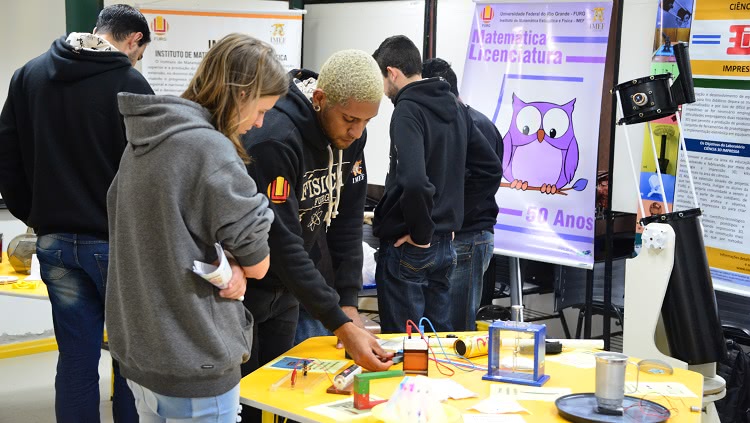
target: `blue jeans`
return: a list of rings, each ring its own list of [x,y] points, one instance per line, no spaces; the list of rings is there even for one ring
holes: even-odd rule
[[[321,322],[313,317],[300,305],[299,312],[299,316],[294,341],[294,345],[297,345],[307,339],[312,337],[323,336],[331,336],[334,334],[325,327]]]
[[[236,423],[240,407],[240,389],[238,384],[226,393],[213,397],[191,398],[172,397],[156,393],[132,381],[127,381],[135,397],[136,406],[140,417],[140,423],[160,423],[183,422],[188,421],[198,423]]]
[[[448,311],[450,306],[449,278],[456,264],[456,254],[451,243],[451,234],[433,236],[430,248],[421,248],[405,243],[398,247],[394,247],[395,240],[381,240],[376,271],[378,301],[381,329],[383,333],[405,333],[406,322],[409,318],[416,324],[421,317],[427,317],[432,323],[437,331],[451,331],[452,327]]]
[[[464,233],[457,233],[453,241],[457,257],[457,264],[450,278],[451,316],[454,331],[472,331],[476,329],[476,313],[480,305],[483,286],[483,276],[488,267],[493,254],[494,246],[494,236],[492,231],[475,231]]]
[[[100,422],[99,406],[100,398],[98,369],[103,338],[105,291],[108,266],[109,242],[85,235],[57,233],[39,236],[37,242],[37,256],[39,260],[42,279],[47,287],[51,304],[54,329],[59,352],[55,385],[55,411],[58,422]],[[113,417],[116,423],[139,422],[132,395],[115,362],[114,369]]]

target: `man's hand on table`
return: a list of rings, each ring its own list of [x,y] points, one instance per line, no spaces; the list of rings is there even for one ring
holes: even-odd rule
[[[352,323],[356,326],[360,328],[365,329],[364,324],[357,308],[352,306],[341,306],[342,310],[351,320],[352,318]],[[336,348],[339,349],[344,348],[344,345],[340,338],[337,341]]]
[[[376,338],[364,329],[357,326],[353,322],[348,322],[343,325],[334,331],[335,334],[346,349],[356,364],[370,371],[384,371],[389,369],[393,365],[392,361],[393,353],[384,351],[378,343]]]

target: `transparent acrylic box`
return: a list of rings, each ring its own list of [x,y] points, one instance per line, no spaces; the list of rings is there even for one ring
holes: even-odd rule
[[[512,383],[534,386],[542,386],[550,377],[544,373],[545,367],[545,350],[546,326],[524,322],[506,321],[495,321],[489,328],[488,372],[482,379],[499,382]]]

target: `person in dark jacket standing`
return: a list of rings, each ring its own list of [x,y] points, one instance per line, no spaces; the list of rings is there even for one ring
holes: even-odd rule
[[[400,35],[387,38],[374,53],[384,80],[385,93],[395,105],[390,128],[390,165],[385,185],[385,192],[375,211],[373,231],[381,240],[376,273],[378,288],[378,306],[383,332],[404,332],[406,321],[427,317],[438,331],[452,331],[450,316],[449,278],[456,263],[456,254],[451,242],[453,233],[461,228],[465,209],[471,210],[497,188],[501,178],[501,163],[481,133],[473,124],[466,109],[450,92],[450,85],[440,78],[421,79],[422,62],[418,49],[407,37]]]
[[[93,33],[72,33],[55,41],[47,52],[29,62],[14,73],[0,119],[0,191],[11,213],[38,233],[37,250],[42,276],[49,293],[59,354],[55,384],[55,412],[59,422],[99,422],[99,397],[98,370],[104,323],[105,286],[109,252],[106,192],[116,173],[126,142],[122,119],[117,108],[117,93],[122,92],[153,94],[149,84],[134,67],[151,40],[147,21],[139,11],[127,5],[114,5],[102,9]],[[132,395],[115,364],[113,414],[117,422],[138,421]]]
[[[269,236],[271,266],[268,275],[262,280],[248,285],[245,304],[256,320],[250,361],[243,366],[243,374],[247,374],[290,349],[294,342],[300,302],[307,313],[336,335],[358,365],[371,370],[386,370],[390,365],[390,356],[379,347],[375,338],[365,331],[357,309],[357,295],[362,283],[362,225],[367,183],[364,150],[366,139],[365,125],[377,114],[384,92],[377,65],[369,54],[358,50],[343,50],[332,55],[321,68],[320,75],[308,70],[293,70],[290,74],[289,94],[278,102],[266,115],[263,127],[247,133],[242,139],[248,154],[255,159],[246,167],[260,189],[268,195],[275,218]],[[311,255],[320,237],[325,236],[334,270],[333,286],[328,285]],[[242,418],[252,415],[246,410]]]
[[[484,274],[488,267],[494,251],[494,226],[497,219],[498,207],[494,191],[473,210],[465,210],[463,223],[460,230],[455,235],[453,243],[457,256],[456,266],[450,278],[451,316],[454,331],[472,331],[476,329],[476,315],[481,299]],[[496,126],[482,113],[466,105],[471,120],[484,136],[499,159],[502,159],[503,149],[502,138]],[[426,78],[441,77],[449,83],[451,93],[463,103],[459,96],[456,75],[447,61],[439,58],[432,58],[422,64],[422,76]]]

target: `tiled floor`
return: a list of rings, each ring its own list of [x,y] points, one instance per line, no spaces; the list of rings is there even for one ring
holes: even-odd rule
[[[54,408],[54,380],[58,353],[56,351],[0,360],[0,423],[55,423]],[[100,378],[100,397],[101,422],[106,423],[112,422],[111,403],[109,399],[111,382],[111,359],[107,351],[102,351],[102,357],[99,368]]]

